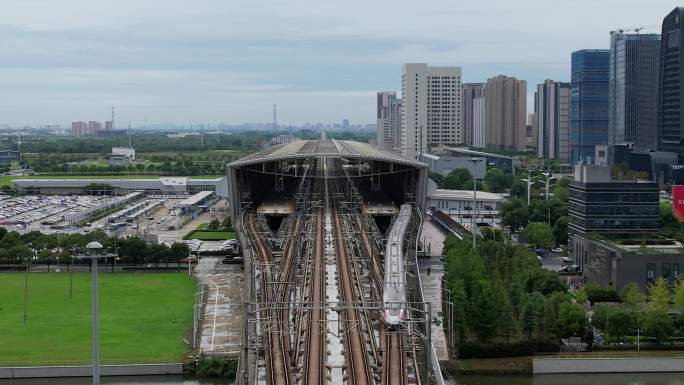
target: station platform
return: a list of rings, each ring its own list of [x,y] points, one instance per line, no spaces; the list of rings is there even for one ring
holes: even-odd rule
[[[291,214],[294,210],[294,202],[290,200],[270,200],[262,202],[257,208],[257,213],[267,215],[287,215]]]
[[[364,214],[373,215],[386,215],[390,216],[395,215],[399,213],[399,208],[391,203],[379,201],[365,201],[362,206],[362,210]]]

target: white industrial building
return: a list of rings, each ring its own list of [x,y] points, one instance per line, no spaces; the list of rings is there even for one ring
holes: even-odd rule
[[[112,147],[112,151],[110,159],[110,164],[127,164],[135,161],[136,155],[135,149],[132,147]]]
[[[470,230],[473,220],[474,215],[475,223],[479,226],[483,226],[501,227],[501,207],[504,201],[502,194],[479,191],[475,194],[475,205],[473,199],[475,193],[471,190],[458,190],[436,189],[433,183],[428,183],[432,186],[428,187],[427,207],[433,210],[438,210],[448,215],[452,219]]]
[[[227,177],[213,178],[208,179],[202,178],[178,177],[159,177],[161,178],[141,179],[27,179],[19,179],[13,180],[19,191],[23,193],[46,194],[82,194],[87,186],[94,184],[105,184],[111,186],[115,194],[123,194],[135,191],[141,191],[152,194],[191,195],[203,191],[214,191],[218,197],[228,197],[228,186]]]

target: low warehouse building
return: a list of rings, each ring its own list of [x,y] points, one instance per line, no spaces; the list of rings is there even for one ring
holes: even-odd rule
[[[114,194],[124,194],[135,191],[143,191],[148,194],[152,193],[174,195],[191,195],[203,191],[214,191],[218,197],[228,197],[228,185],[226,177],[209,179],[184,177],[162,177],[146,179],[71,179],[21,179],[13,180],[19,192],[30,194],[84,194],[90,185],[110,185]]]

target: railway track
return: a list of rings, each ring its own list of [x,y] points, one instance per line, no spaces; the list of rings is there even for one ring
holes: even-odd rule
[[[325,303],[324,282],[325,277],[323,264],[324,260],[324,209],[319,209],[315,225],[314,247],[313,258],[311,265],[311,281],[309,282],[311,307],[307,316],[308,331],[306,339],[306,351],[303,384],[321,385],[326,383],[326,372],[325,333],[321,330],[324,326],[325,316],[323,309]],[[327,179],[324,184],[327,186]]]
[[[368,385],[372,383],[371,371],[368,364],[368,360],[363,333],[360,328],[360,322],[357,312],[354,308],[355,304],[351,266],[352,261],[348,258],[347,245],[344,239],[341,220],[337,207],[333,207],[333,222],[340,279],[340,283],[342,290],[342,299],[345,341],[347,358],[347,383],[355,385]]]
[[[402,339],[400,334],[395,332],[385,332],[385,351],[383,367],[384,370],[383,381],[382,385],[405,385],[407,382],[405,372],[405,356]]]
[[[280,311],[266,308],[262,313],[261,317],[268,319],[268,327],[265,354],[265,359],[267,367],[267,384],[272,385],[288,385],[292,384],[291,373],[289,365],[286,358],[287,334],[281,332],[282,323]],[[265,243],[263,238],[258,232],[254,223],[255,216],[251,214],[248,226],[254,245],[255,251],[262,266],[260,283],[262,299],[265,302],[269,301],[270,293],[269,283],[273,274],[270,265],[272,261],[272,254],[269,247]]]
[[[372,231],[373,224],[344,199],[342,186],[331,176],[344,173],[332,161],[321,158],[317,166],[322,169],[312,191],[306,190],[307,197],[324,204],[293,213],[277,236],[287,238],[282,248],[282,257],[275,258],[268,240],[259,233],[253,212],[248,214],[247,231],[260,265],[260,306],[258,311],[263,339],[266,385],[327,384],[341,372],[345,385],[405,385],[421,383],[414,373],[417,369],[415,345],[412,352],[411,340],[405,338],[406,325],[387,325],[382,320],[383,308],[378,308],[374,303],[383,303],[385,273],[380,255],[381,242]],[[339,337],[343,345],[344,365],[342,371],[334,364],[328,369],[327,339],[328,327],[326,289],[326,254],[330,258],[333,247],[336,259],[339,300]],[[296,309],[292,301],[304,301],[307,306]],[[303,250],[306,257],[299,257],[299,250]]]

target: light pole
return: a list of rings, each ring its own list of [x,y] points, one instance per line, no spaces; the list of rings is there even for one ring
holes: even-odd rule
[[[548,172],[544,172],[541,174],[545,177],[544,178],[543,182],[545,183],[545,199],[548,200],[549,198],[549,189],[551,181],[557,179],[554,175],[553,177],[552,174]]]
[[[528,170],[528,176],[525,180],[525,178],[521,179],[523,181],[527,183],[527,203],[528,207],[530,205],[531,187],[534,182],[537,182],[533,180],[532,181],[531,170]]]
[[[99,353],[99,327],[98,290],[98,280],[98,258],[105,257],[102,253],[103,245],[96,241],[94,241],[89,243],[86,247],[89,251],[88,255],[81,258],[91,259],[92,263],[91,267],[92,279],[92,362],[92,369],[93,385],[100,385]]]

